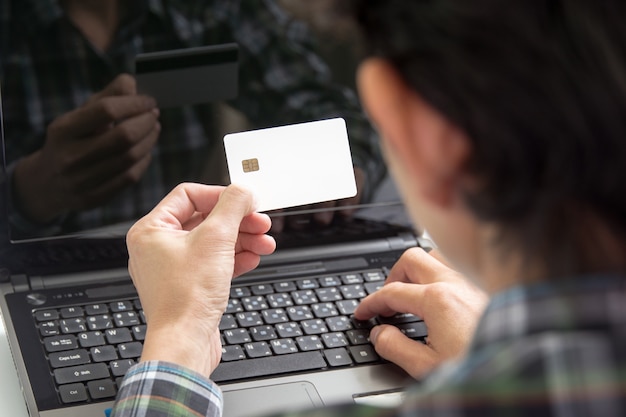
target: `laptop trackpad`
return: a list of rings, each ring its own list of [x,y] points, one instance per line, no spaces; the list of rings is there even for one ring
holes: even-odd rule
[[[313,384],[304,381],[299,382],[228,391],[227,392],[225,387],[223,394],[224,400],[224,408],[223,417],[245,417],[262,416],[270,413],[283,412],[324,405],[318,393]]]

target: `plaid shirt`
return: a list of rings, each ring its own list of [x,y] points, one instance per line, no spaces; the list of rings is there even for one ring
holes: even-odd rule
[[[255,128],[341,116],[347,121],[355,165],[364,169],[373,185],[384,175],[384,167],[375,135],[360,108],[356,95],[350,89],[334,84],[329,69],[313,51],[315,46],[306,26],[292,18],[271,0],[135,0],[126,2],[127,12],[109,49],[105,52],[95,49],[65,16],[58,0],[1,0],[0,5],[0,72],[2,87],[7,161],[9,166],[42,146],[47,125],[57,117],[83,104],[95,92],[99,91],[119,74],[134,72],[134,58],[138,53],[231,42],[236,42],[240,49],[239,97],[228,103],[244,114]],[[209,105],[162,110],[160,118],[162,131],[149,168],[139,184],[127,190],[103,207],[68,216],[64,220],[64,230],[82,229],[136,219],[151,209],[173,186],[183,181],[197,181],[205,170],[212,145],[221,140],[207,134],[214,125]],[[12,220],[29,228],[25,221],[16,217]]]
[[[494,297],[481,320],[468,356],[460,362],[446,364],[409,392],[400,409],[378,409],[355,404],[287,414],[293,417],[350,417],[433,416],[437,417],[488,416],[516,416],[607,417],[626,415],[626,276],[586,276],[579,279],[512,289]],[[136,365],[125,378],[114,409],[114,417],[182,415],[219,415],[221,408],[221,395],[211,382],[177,367],[155,362]],[[173,368],[182,380],[176,380],[169,374]]]

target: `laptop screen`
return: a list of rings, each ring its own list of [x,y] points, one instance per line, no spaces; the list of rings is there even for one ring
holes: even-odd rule
[[[1,60],[3,135],[3,240],[16,244],[79,242],[108,240],[122,242],[129,226],[146,213],[178,183],[188,181],[224,185],[229,183],[222,140],[225,134],[253,129],[338,117],[345,118],[360,191],[357,199],[319,206],[301,207],[271,214],[279,242],[288,240],[294,232],[315,231],[353,219],[380,220],[405,225],[409,223],[383,162],[376,135],[361,108],[354,86],[354,74],[359,56],[358,44],[347,29],[341,33],[294,19],[291,28],[303,33],[274,40],[278,43],[264,53],[246,39],[221,33],[219,28],[208,30],[213,36],[181,42],[180,36],[151,36],[151,42],[137,43],[132,40],[141,35],[136,26],[166,24],[156,12],[140,8],[130,11],[123,24],[129,31],[126,38],[115,39],[105,52],[100,51],[62,18],[54,23],[57,49],[51,51],[49,41],[24,39],[22,43],[3,47]],[[220,43],[236,43],[239,48],[236,97],[159,109],[157,128],[155,113],[129,110],[127,100],[138,87],[123,74],[134,80],[137,54],[210,45],[203,39],[218,39]],[[208,85],[220,86],[225,80],[215,76],[203,81]],[[299,10],[285,10],[287,16]]]

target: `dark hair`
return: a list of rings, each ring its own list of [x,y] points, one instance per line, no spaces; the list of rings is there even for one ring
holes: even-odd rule
[[[353,0],[350,8],[361,27],[369,52],[389,60],[409,85],[470,137],[474,151],[466,170],[478,179],[479,189],[466,192],[467,202],[480,219],[501,225],[503,242],[513,243],[537,260],[537,254],[550,260],[543,265],[553,274],[566,274],[598,271],[590,253],[595,243],[587,240],[593,219],[600,219],[623,246],[626,240],[626,1],[616,0]]]

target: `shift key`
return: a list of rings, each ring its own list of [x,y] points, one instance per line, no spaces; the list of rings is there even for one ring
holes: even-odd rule
[[[54,373],[55,378],[58,384],[63,384],[108,378],[110,375],[109,371],[106,365],[102,363],[96,364],[89,364],[65,368],[55,370]]]

